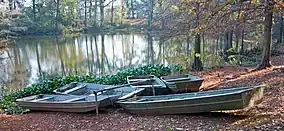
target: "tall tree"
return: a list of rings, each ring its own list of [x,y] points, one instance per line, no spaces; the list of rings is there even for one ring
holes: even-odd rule
[[[257,69],[264,69],[271,66],[270,58],[271,56],[271,40],[272,42],[271,32],[273,21],[272,23],[273,15],[273,10],[272,10],[274,6],[274,0],[266,0],[265,5],[264,27],[264,31],[263,50],[263,56],[260,64]]]
[[[201,39],[200,32],[196,32],[195,37],[195,41],[194,56],[194,61],[192,67],[195,70],[203,70],[203,68],[201,58]],[[198,1],[195,6],[196,22],[195,21],[196,28],[199,28],[200,20],[199,16],[200,8],[200,4]]]

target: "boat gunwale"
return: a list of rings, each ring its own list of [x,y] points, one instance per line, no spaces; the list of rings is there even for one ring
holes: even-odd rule
[[[93,83],[79,82],[74,82],[75,83],[80,86],[84,85],[83,87],[79,88],[78,88],[74,90],[74,88],[79,87],[77,86],[73,87],[73,88],[63,90],[65,91],[60,91],[61,89],[62,88],[69,85],[73,84],[73,81],[72,83],[67,84],[52,91],[55,92],[53,93],[64,95],[73,95],[69,93],[71,93],[79,90],[84,88],[94,90],[101,90],[105,88],[109,88],[114,86],[112,85],[105,85]],[[96,89],[91,89],[94,88]]]
[[[163,81],[167,84],[171,85],[183,83],[197,82],[201,82],[201,83],[205,80],[202,78],[198,79],[190,80],[183,80],[171,81],[167,81],[161,80]]]
[[[196,104],[185,104],[179,105],[181,104],[173,105],[169,105],[171,106],[167,105],[159,106],[143,107],[127,107],[127,110],[146,110],[161,109],[174,107],[175,108],[180,107],[201,106],[208,105],[219,104],[233,102],[240,102],[243,100],[241,99],[235,99],[233,100],[227,100],[215,102],[198,103]]]
[[[178,101],[182,101],[196,99],[211,98],[209,97],[223,96],[235,94],[238,94],[243,93],[247,91],[253,90],[253,89],[265,87],[267,85],[258,85],[260,86],[243,87],[227,89],[223,89],[222,91],[226,90],[226,91],[230,90],[239,89],[241,90],[234,91],[227,93],[223,94],[219,94],[204,96],[196,96],[180,99],[173,99],[161,100],[145,101],[129,101],[129,99],[117,101],[116,103],[121,104],[145,104],[150,103],[148,104],[154,103],[169,102]],[[178,94],[174,94],[175,96],[191,94],[196,94],[203,93],[205,92],[197,92],[195,93],[188,93]],[[157,96],[144,96],[140,99],[144,98],[145,99],[150,98],[154,98]],[[159,95],[159,97],[163,97],[172,96],[174,95],[172,94],[168,95]],[[211,91],[206,91],[206,93],[217,91],[219,90],[213,90]],[[245,89],[240,89],[240,88],[244,88]]]
[[[176,84],[180,82],[180,83],[183,82],[191,82],[200,81],[204,81],[204,79],[198,76],[195,76],[190,74],[187,74],[183,75],[177,75],[163,76],[159,78],[164,82],[168,84]],[[173,79],[175,78],[164,79],[167,77],[176,77],[179,76],[187,76],[186,78],[182,79]]]
[[[21,98],[16,100],[16,102],[29,103],[35,103],[50,104],[82,104],[87,103],[85,104],[92,103],[96,103],[96,100],[95,99],[91,100],[79,101],[63,102],[59,101],[31,101],[31,99],[25,99],[28,98],[33,98],[39,95],[34,95],[32,96]],[[119,97],[119,95],[106,95],[104,96],[109,96],[104,98],[99,99],[98,97],[97,102],[100,102],[111,98],[112,97]],[[89,97],[96,97],[94,96],[86,96],[85,99]],[[73,95],[63,95],[66,96],[75,96]],[[78,98],[80,97],[76,96],[74,97],[78,97]],[[64,99],[63,101],[65,101]]]

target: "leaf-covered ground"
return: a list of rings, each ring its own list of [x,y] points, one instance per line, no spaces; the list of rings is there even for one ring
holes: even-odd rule
[[[120,109],[110,109],[100,114],[100,116],[96,118],[95,113],[79,114],[50,112],[32,112],[22,115],[0,115],[0,130],[11,130],[15,131],[24,130],[44,130],[48,131],[55,130],[72,130],[76,131],[80,130],[94,130],[115,131],[120,130],[124,131],[133,130],[160,130],[164,131],[169,130],[284,130],[284,67],[279,66],[284,64],[284,56],[272,57],[272,62],[275,66],[273,68],[254,72],[250,72],[251,67],[227,67],[216,69],[210,72],[196,74],[203,76],[205,80],[203,86],[202,86],[204,90],[213,89],[218,89],[242,86],[246,86],[262,84],[267,84],[268,86],[265,90],[263,101],[258,105],[248,110],[239,110],[227,112],[215,112],[198,114],[180,115],[154,116],[138,116],[129,114]]]

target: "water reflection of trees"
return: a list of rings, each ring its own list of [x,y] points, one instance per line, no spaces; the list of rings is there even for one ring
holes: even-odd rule
[[[192,62],[193,55],[192,48],[194,39],[189,36],[168,39],[155,37],[150,34],[111,34],[109,35],[88,35],[77,38],[49,37],[26,38],[17,40],[15,47],[13,47],[5,54],[11,58],[8,65],[13,68],[10,68],[8,73],[9,79],[20,79],[23,84],[28,83],[42,74],[59,75],[81,74],[92,73],[90,74],[101,75],[115,73],[116,70],[120,68],[125,68],[139,65],[152,64],[180,64],[188,68]],[[224,41],[221,37],[218,39],[202,38],[202,51],[201,56],[205,67],[217,65],[221,63],[221,59],[219,51],[223,50]],[[16,86],[20,88],[24,86]],[[0,72],[2,76],[4,74]],[[22,76],[23,78],[17,77]]]
[[[4,50],[1,51],[0,58],[0,81],[1,93],[11,92],[14,91],[21,89],[21,87],[25,86],[28,82],[27,78],[26,80],[26,75],[30,73],[31,72],[26,71],[23,65],[23,64],[27,63],[21,59],[21,56],[25,56],[26,55],[26,51],[22,51],[21,53],[20,49],[14,45],[13,44],[11,48],[4,51]]]

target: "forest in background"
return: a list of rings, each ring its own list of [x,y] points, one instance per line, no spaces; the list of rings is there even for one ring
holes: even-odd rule
[[[270,62],[271,50],[272,44],[282,43],[283,35],[283,20],[282,13],[284,5],[280,0],[233,0],[228,1],[220,0],[213,1],[209,0],[202,0],[198,1],[192,0],[82,0],[34,0],[30,1],[8,0],[1,0],[1,33],[2,41],[18,36],[29,35],[55,35],[86,32],[90,33],[99,32],[109,33],[132,28],[137,29],[141,32],[149,33],[149,34],[160,37],[166,40],[175,37],[186,37],[195,41],[194,52],[194,61],[192,65],[192,69],[203,70],[202,63],[200,59],[201,53],[201,43],[208,39],[214,39],[214,43],[223,42],[223,55],[227,55],[244,52],[244,40],[251,40],[262,45],[259,49],[263,50],[262,59],[257,69],[263,69],[271,66]]]

